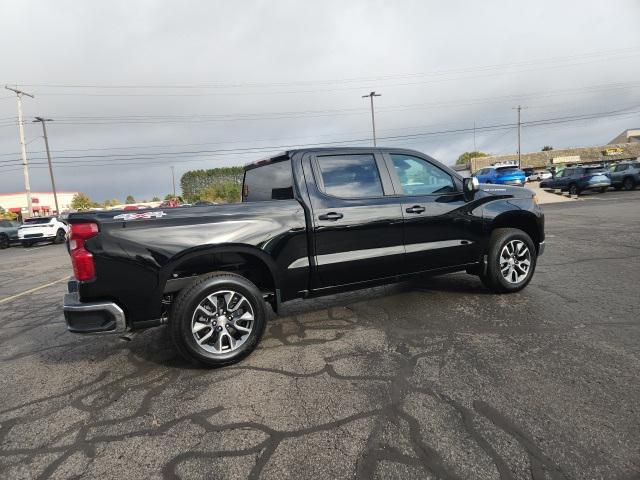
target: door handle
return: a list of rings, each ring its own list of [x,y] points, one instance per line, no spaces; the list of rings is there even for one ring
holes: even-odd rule
[[[343,214],[335,212],[328,212],[330,213],[323,214],[318,217],[321,220],[326,220],[335,221],[339,219],[343,218]]]
[[[414,206],[407,208],[406,211],[408,213],[417,213],[415,214],[423,213],[426,209],[423,207],[419,205],[414,205]]]

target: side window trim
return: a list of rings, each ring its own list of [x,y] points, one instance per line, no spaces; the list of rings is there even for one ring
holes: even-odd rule
[[[389,152],[384,152],[383,157],[391,176],[396,196],[401,197],[437,196],[458,195],[461,193],[460,188],[454,177],[444,170],[427,159],[417,155],[391,151]],[[451,180],[451,182],[455,189],[455,191],[443,193],[436,193],[412,195],[404,194],[401,183],[394,166],[391,156],[392,154],[401,155],[408,155],[419,159],[427,163],[448,175]]]
[[[377,151],[365,151],[349,153],[327,151],[320,154],[316,154],[311,157],[311,165],[313,174],[318,192],[325,197],[349,201],[354,200],[366,200],[394,196],[395,192],[388,168],[384,160]],[[381,184],[383,195],[379,196],[349,197],[341,197],[327,193],[322,175],[322,172],[318,161],[318,157],[329,156],[339,156],[342,155],[346,156],[363,155],[368,155],[373,156]]]

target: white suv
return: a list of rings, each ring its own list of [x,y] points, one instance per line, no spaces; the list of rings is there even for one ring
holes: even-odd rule
[[[25,248],[42,241],[51,241],[56,244],[63,243],[70,228],[56,217],[34,217],[26,220],[18,229],[18,239]]]

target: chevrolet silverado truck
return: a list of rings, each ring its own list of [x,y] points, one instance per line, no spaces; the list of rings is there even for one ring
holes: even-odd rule
[[[211,367],[227,365],[243,359],[256,347],[265,329],[268,303],[277,314],[282,302],[389,283],[417,276],[463,271],[478,276],[486,287],[497,294],[522,290],[533,277],[537,258],[544,250],[544,216],[533,193],[525,188],[500,185],[479,185],[476,178],[465,178],[428,156],[413,150],[385,148],[293,149],[245,167],[241,203],[141,210],[133,212],[115,211],[70,214],[69,250],[75,276],[64,299],[64,312],[68,330],[75,333],[124,335],[134,331],[166,324],[178,351],[188,360]]]

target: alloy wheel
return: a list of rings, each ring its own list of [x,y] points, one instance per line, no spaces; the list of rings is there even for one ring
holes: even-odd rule
[[[499,259],[500,269],[502,275],[508,283],[515,284],[520,283],[526,279],[530,271],[531,263],[531,253],[527,245],[522,240],[511,240],[502,248]]]
[[[254,308],[244,295],[232,290],[220,290],[205,297],[197,306],[192,317],[191,328],[194,339],[199,346],[208,352],[215,354],[225,354],[235,351],[245,343],[253,330],[254,320]]]

